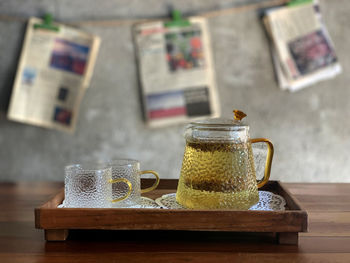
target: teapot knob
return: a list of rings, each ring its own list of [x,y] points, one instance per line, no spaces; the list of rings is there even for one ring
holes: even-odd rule
[[[246,117],[247,115],[243,112],[235,109],[233,112],[234,114],[234,118],[235,120],[239,120],[239,121]]]

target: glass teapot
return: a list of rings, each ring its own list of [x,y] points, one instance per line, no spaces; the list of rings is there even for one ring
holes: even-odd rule
[[[250,139],[249,134],[249,126],[243,123],[242,119],[246,116],[242,111],[234,110],[234,119],[209,119],[202,121],[194,122],[188,125],[185,132],[186,145],[179,182],[176,195],[176,201],[185,207],[195,209],[223,209],[246,210],[248,209],[259,201],[258,189],[267,183],[269,179],[274,149],[272,143],[266,138]],[[251,145],[258,142],[262,142],[267,144],[267,155],[263,180],[257,181],[255,172],[254,159]]]

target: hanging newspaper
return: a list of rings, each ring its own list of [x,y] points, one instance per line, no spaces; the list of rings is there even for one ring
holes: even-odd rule
[[[75,128],[79,109],[80,102],[91,78],[100,42],[99,38],[76,29],[59,24],[53,24],[59,28],[58,32],[46,29],[38,28],[34,28],[35,25],[40,25],[42,20],[35,18],[30,18],[28,25],[12,93],[8,114],[8,118],[15,121],[26,123],[43,127],[73,132]]]
[[[217,117],[219,114],[219,105],[212,58],[210,41],[206,21],[204,18],[194,17],[189,19],[190,25],[182,27],[166,27],[162,21],[137,24],[134,28],[134,34],[139,70],[139,74],[144,110],[145,119],[149,126],[158,126],[195,119],[206,117]]]
[[[314,3],[302,4],[295,6],[274,8],[268,11],[264,19],[264,23],[273,42],[272,55],[276,71],[279,84],[282,89],[287,89],[291,91],[296,91],[319,81],[334,77],[339,74],[342,70],[335,53],[334,46],[322,19],[317,0]]]

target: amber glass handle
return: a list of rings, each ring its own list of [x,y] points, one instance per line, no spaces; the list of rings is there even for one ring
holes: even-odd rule
[[[271,143],[268,139],[262,138],[257,138],[255,139],[251,139],[251,143],[255,143],[262,142],[267,144],[268,149],[265,167],[264,175],[263,179],[259,180],[257,183],[258,188],[260,188],[268,182],[270,176],[272,161],[274,152],[274,148],[272,142]]]
[[[142,171],[140,172],[141,176],[143,174],[152,174],[156,177],[156,181],[151,187],[143,189],[141,189],[141,193],[144,193],[149,192],[155,189],[158,185],[160,180],[159,177],[158,173],[152,170],[144,170],[146,171]]]
[[[132,185],[129,180],[128,180],[124,178],[119,178],[121,179],[116,179],[112,180],[114,179],[109,180],[109,183],[113,183],[112,184],[116,183],[123,182],[127,184],[129,189],[126,195],[122,197],[112,200],[111,202],[114,203],[124,200],[128,197],[129,197],[132,191]]]

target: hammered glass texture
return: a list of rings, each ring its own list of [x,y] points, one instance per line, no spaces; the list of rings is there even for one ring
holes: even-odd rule
[[[111,207],[112,194],[112,184],[108,182],[112,176],[112,172],[111,168],[100,170],[84,170],[78,167],[72,167],[66,169],[65,181],[65,197],[64,206],[74,208],[107,208]]]
[[[188,208],[207,209],[228,209],[245,210],[257,203],[259,199],[255,173],[253,153],[252,153],[251,143],[212,142],[188,141],[186,145],[182,167],[176,197],[178,202],[182,205]]]
[[[116,203],[111,204],[114,207],[127,207],[136,205],[141,202],[140,176],[140,162],[132,160],[125,162],[122,160],[118,161],[112,161],[110,164],[112,168],[112,176],[113,180],[123,178],[129,180],[132,185],[132,190],[130,196],[124,200]],[[116,199],[125,196],[128,191],[128,186],[124,183],[114,183],[112,187],[112,195],[113,199]]]

